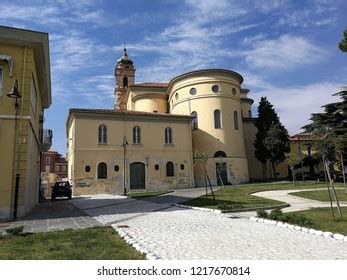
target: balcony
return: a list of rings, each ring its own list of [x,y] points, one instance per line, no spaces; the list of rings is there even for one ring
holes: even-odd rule
[[[52,140],[53,134],[52,130],[48,129],[44,129],[40,130],[40,150],[41,152],[45,152],[49,150],[51,148],[52,144]]]

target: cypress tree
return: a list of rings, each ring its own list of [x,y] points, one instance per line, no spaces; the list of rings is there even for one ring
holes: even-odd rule
[[[255,150],[255,156],[263,165],[263,177],[265,180],[267,173],[267,161],[271,161],[274,175],[275,179],[277,176],[275,167],[276,163],[281,162],[285,159],[285,153],[290,152],[289,140],[289,136],[287,131],[281,123],[277,114],[272,104],[268,101],[266,97],[262,97],[259,104],[258,109],[258,116],[257,120],[255,124],[258,130],[256,135],[256,139],[254,144]]]

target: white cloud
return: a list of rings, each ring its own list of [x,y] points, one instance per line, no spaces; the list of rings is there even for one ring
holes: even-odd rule
[[[64,23],[62,19],[58,17],[59,10],[55,7],[44,6],[40,7],[40,11],[38,13],[38,7],[34,6],[28,6],[9,4],[1,5],[0,19],[3,20],[13,21],[14,20],[21,22],[28,21],[33,22],[37,22],[43,24],[62,24]]]
[[[253,68],[264,69],[268,70],[275,69],[280,69],[284,70],[293,68],[302,65],[312,64],[322,60],[328,54],[306,38],[287,34],[288,35],[283,35],[277,39],[267,39],[253,40],[251,43],[251,50],[245,52],[245,59],[248,65]]]
[[[232,18],[244,15],[248,13],[249,9],[243,5],[241,1],[220,0],[216,1],[204,0],[186,0],[187,10],[190,10],[192,14],[196,15],[198,16],[194,19],[200,22],[201,21],[211,21],[216,19],[220,20],[226,17],[228,18]]]
[[[169,26],[157,33],[146,36],[141,42],[133,44],[128,44],[129,54],[131,56],[143,55],[144,52],[151,52],[156,54],[155,58],[143,68],[138,68],[137,73],[137,79],[141,81],[167,81],[175,76],[187,71],[212,67],[218,67],[218,62],[226,57],[237,56],[237,51],[233,52],[225,48],[225,40],[230,38],[233,34],[242,32],[257,27],[259,23],[248,23],[238,16],[247,13],[247,9],[242,8],[236,1],[216,1],[194,0],[187,0],[185,5],[181,10],[180,16],[176,18]]]
[[[24,22],[35,23],[52,27],[63,26],[67,26],[72,23],[84,23],[95,24],[103,26],[105,25],[104,14],[102,10],[92,6],[95,1],[66,1],[31,1],[30,5],[26,5],[22,3],[10,2],[12,3],[3,3],[1,6],[0,20],[7,22],[16,22],[18,24],[23,24]]]
[[[82,33],[72,31],[68,33],[63,35],[61,34],[57,35],[53,34],[50,37],[52,49],[51,48],[52,60],[52,70],[53,72],[57,71],[64,72],[75,70],[82,68],[94,67],[100,65],[101,62],[98,58],[101,54],[106,52],[111,49],[107,45],[101,44],[90,38],[85,37]]]
[[[339,99],[335,96],[331,96],[335,93],[338,92],[342,84],[333,82],[318,82],[299,86],[295,85],[288,87],[283,87],[275,86],[266,81],[263,80],[260,76],[249,73],[244,76],[247,78],[247,85],[251,90],[249,96],[255,100],[254,109],[256,109],[262,96],[266,96],[268,99],[274,106],[282,122],[288,130],[291,135],[295,134],[301,131],[301,127],[309,123],[309,119],[312,113],[322,112],[324,110],[320,107],[331,102],[335,102]]]
[[[287,12],[282,14],[282,15],[278,21],[279,25],[292,27],[305,28],[309,27],[313,25],[319,26],[326,25],[332,25],[336,24],[337,19],[336,14],[336,5],[332,4],[331,1],[322,1],[316,0],[311,3],[310,7],[304,7],[300,9],[287,9]]]

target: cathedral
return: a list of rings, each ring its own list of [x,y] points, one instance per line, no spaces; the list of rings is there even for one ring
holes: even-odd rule
[[[117,193],[125,193],[137,190],[147,191],[166,190],[204,186],[207,179],[214,185],[233,184],[261,178],[261,164],[254,156],[254,142],[257,129],[254,124],[256,119],[252,118],[251,107],[253,100],[248,97],[249,89],[242,88],[243,78],[239,73],[224,69],[206,69],[189,72],[173,78],[169,83],[145,82],[147,83],[135,83],[135,66],[124,47],[123,56],[116,61],[115,72],[116,85],[114,109],[70,109],[66,125],[68,150],[68,176],[74,187],[74,194]]]

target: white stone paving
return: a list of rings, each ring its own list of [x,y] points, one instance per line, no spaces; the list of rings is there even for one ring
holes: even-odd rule
[[[174,207],[168,205],[130,199],[122,200],[114,200],[114,204],[110,206],[110,199],[99,198],[98,207],[90,207],[94,201],[86,202],[87,198],[79,201],[75,199],[74,203],[77,207],[81,206],[90,215],[104,224],[111,224],[115,227],[119,226],[142,247],[146,249],[162,259],[347,259],[347,242],[301,232],[286,228],[282,228],[267,224],[255,223],[243,218],[239,219],[232,219],[226,215],[224,215]],[[102,208],[102,201],[106,206]]]

